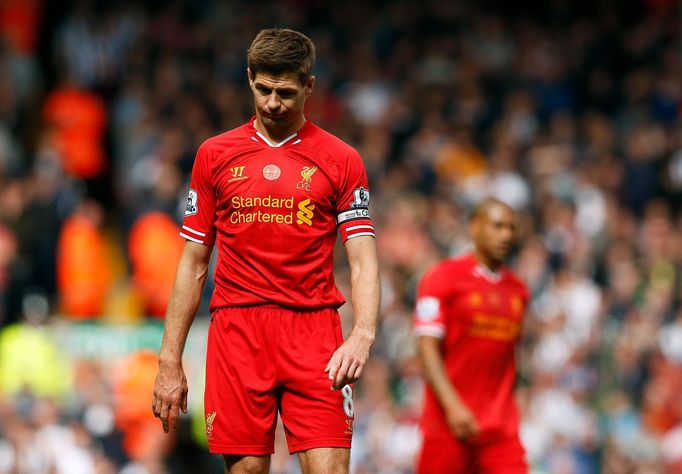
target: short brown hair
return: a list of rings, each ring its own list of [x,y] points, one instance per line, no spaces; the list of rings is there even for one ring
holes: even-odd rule
[[[492,207],[500,206],[505,208],[515,213],[515,210],[511,206],[504,202],[499,199],[492,197],[487,197],[482,201],[475,206],[471,213],[469,217],[470,222],[475,220],[481,217],[487,213]]]
[[[247,52],[248,66],[254,78],[258,72],[276,75],[295,73],[302,84],[311,76],[315,60],[315,47],[309,37],[297,31],[282,28],[262,29],[253,41]]]

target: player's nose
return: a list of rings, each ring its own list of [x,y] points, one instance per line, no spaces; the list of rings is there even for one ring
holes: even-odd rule
[[[270,111],[274,111],[278,110],[281,105],[281,103],[278,96],[274,91],[268,98],[267,104],[266,104],[268,108]]]

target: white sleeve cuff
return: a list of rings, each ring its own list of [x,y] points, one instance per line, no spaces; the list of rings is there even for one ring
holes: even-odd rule
[[[443,339],[446,334],[445,328],[440,325],[420,325],[413,328],[413,333],[417,336],[428,336],[435,337],[439,339]]]

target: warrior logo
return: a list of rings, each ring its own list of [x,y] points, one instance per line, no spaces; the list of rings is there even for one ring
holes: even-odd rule
[[[195,215],[198,211],[198,196],[196,191],[190,188],[186,204],[185,216]]]
[[[213,430],[213,423],[217,415],[217,411],[213,411],[213,412],[206,415],[206,435],[209,440],[212,438]]]
[[[232,178],[227,181],[230,182],[237,181],[241,180],[248,179],[248,176],[244,176],[243,174],[244,172],[245,166],[237,166],[229,168],[232,175]]]
[[[301,172],[302,179],[297,183],[296,188],[308,191],[310,191],[310,186],[312,182],[312,177],[318,168],[315,166],[312,167],[304,166]]]
[[[298,211],[296,215],[297,219],[297,224],[306,224],[312,226],[313,209],[315,209],[315,205],[311,203],[310,199],[305,199],[298,204]]]

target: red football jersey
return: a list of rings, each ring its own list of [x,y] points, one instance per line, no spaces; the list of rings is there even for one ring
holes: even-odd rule
[[[513,395],[516,374],[515,347],[521,334],[522,319],[529,297],[527,287],[506,267],[494,273],[478,262],[473,254],[445,260],[429,270],[420,283],[414,319],[416,334],[442,338],[442,351],[447,374],[462,399],[476,416],[481,430],[481,440],[511,435],[517,431],[519,418]],[[441,406],[431,389],[427,385],[421,426],[426,434],[448,431]]]
[[[333,253],[338,227],[344,240],[358,236],[375,234],[369,214],[369,193],[366,173],[360,156],[352,147],[308,121],[299,131],[275,145],[253,127],[253,117],[247,124],[207,140],[200,147],[195,158],[181,237],[210,246],[217,242],[218,256],[211,310],[221,307],[269,305],[298,309],[315,309],[341,306],[345,301],[333,282]]]

